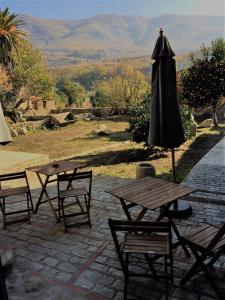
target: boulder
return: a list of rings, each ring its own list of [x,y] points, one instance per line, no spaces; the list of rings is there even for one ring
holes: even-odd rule
[[[22,127],[17,129],[17,133],[20,135],[25,135],[29,132],[28,131],[26,127]]]
[[[12,128],[10,128],[10,133],[12,137],[18,137],[19,135],[16,129]]]
[[[95,116],[91,113],[84,113],[76,115],[77,119],[88,121],[94,120],[95,118]]]
[[[104,124],[99,124],[96,129],[92,131],[92,134],[96,134],[100,136],[107,136],[111,135],[112,131],[108,129],[108,127]]]
[[[113,133],[109,130],[100,130],[102,131],[98,131],[97,134],[100,136],[108,136],[112,134]]]
[[[51,128],[55,126],[57,127],[61,127],[66,126],[66,125],[75,123],[77,119],[71,112],[66,112],[64,113],[54,114],[48,117],[44,122],[44,126],[47,128]]]
[[[214,123],[213,125],[213,120],[211,119],[207,119],[205,120],[198,125],[202,128],[209,128],[213,127]]]

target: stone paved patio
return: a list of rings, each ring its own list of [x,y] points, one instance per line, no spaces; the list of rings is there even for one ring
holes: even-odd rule
[[[129,179],[124,179],[112,177],[95,177],[93,183],[93,195],[91,211],[92,228],[85,226],[71,230],[65,235],[62,225],[56,223],[47,204],[40,207],[38,213],[32,216],[31,225],[25,223],[8,226],[7,230],[0,229],[1,239],[10,242],[14,250],[14,264],[12,270],[7,278],[7,286],[10,300],[73,300],[86,300],[123,299],[123,276],[112,241],[107,222],[108,218],[125,218],[118,200],[105,193],[104,190],[116,186]],[[181,250],[177,249],[175,253],[175,284],[171,289],[171,299],[190,299],[207,300],[216,299],[215,295],[204,276],[200,276],[193,280],[183,290],[179,286],[179,281],[189,267],[193,259],[186,259]],[[189,218],[180,222],[179,229],[183,232],[188,232],[193,227],[197,227],[199,223],[206,221],[219,224],[224,220],[225,208],[207,204],[192,203],[193,215]],[[129,285],[129,299],[164,299],[163,288],[163,283],[148,280],[132,279]],[[220,285],[224,287],[225,261],[221,259],[217,264],[215,274]],[[41,189],[33,189],[32,193],[35,203]],[[51,186],[49,191],[53,194],[56,190],[56,186]],[[147,215],[148,220],[153,216]],[[157,212],[153,212],[156,218]],[[2,218],[0,223],[2,226]]]

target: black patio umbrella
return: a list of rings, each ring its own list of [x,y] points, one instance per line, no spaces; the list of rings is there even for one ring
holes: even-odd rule
[[[184,132],[181,120],[177,99],[176,76],[176,64],[174,58],[175,54],[171,48],[168,39],[163,34],[163,30],[160,28],[160,35],[157,40],[152,56],[154,61],[152,71],[152,92],[151,113],[148,144],[154,146],[158,146],[164,148],[171,149],[172,153],[172,169],[174,182],[176,182],[175,167],[175,156],[174,149],[180,146],[184,141]],[[176,210],[178,209],[176,204]]]

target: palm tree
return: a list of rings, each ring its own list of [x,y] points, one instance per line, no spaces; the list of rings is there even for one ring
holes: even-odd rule
[[[6,8],[3,10],[0,9],[0,64],[2,64],[6,69],[9,67],[10,63],[13,63],[12,56],[12,51],[17,48],[17,46],[22,39],[25,34],[26,33],[22,31],[17,28],[23,24],[23,22],[17,18],[19,16],[16,14],[10,13],[9,8]]]
[[[6,8],[2,10],[0,8],[0,63],[6,71],[10,78],[10,67],[13,66],[13,51],[18,49],[16,48],[22,40],[25,33],[17,28],[24,23],[16,17],[19,17],[15,14],[10,13],[9,9]],[[17,121],[18,117],[16,110],[8,111],[5,105],[4,101],[1,101],[2,106],[5,116],[7,116],[15,122]]]

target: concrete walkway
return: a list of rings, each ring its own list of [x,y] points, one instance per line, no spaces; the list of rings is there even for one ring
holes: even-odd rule
[[[184,180],[184,183],[188,185],[204,191],[205,192],[197,193],[197,195],[201,194],[202,196],[209,197],[216,200],[225,200],[225,136],[221,141],[214,146],[195,166]]]
[[[26,168],[32,166],[46,163],[50,160],[49,159],[48,155],[38,154],[25,152],[5,151],[1,150],[0,153],[0,173],[6,173],[13,172],[22,171]]]

